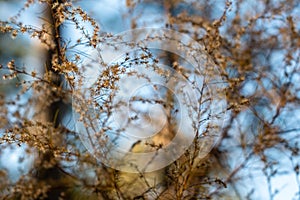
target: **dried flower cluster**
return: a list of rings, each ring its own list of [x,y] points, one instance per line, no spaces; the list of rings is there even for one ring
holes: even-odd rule
[[[4,21],[0,21],[0,36],[4,38],[9,35],[11,40],[16,41],[18,47],[23,45],[20,38],[25,37],[40,44],[30,49],[39,48],[42,65],[37,69],[23,64],[24,56],[11,56],[4,53],[4,41],[0,38],[0,99],[0,156],[9,148],[25,148],[24,154],[19,160],[20,164],[28,157],[34,157],[33,164],[14,180],[0,162],[0,199],[183,199],[263,199],[258,183],[263,181],[268,199],[279,199],[288,193],[290,197],[296,199],[300,198],[299,152],[300,138],[299,114],[300,110],[300,61],[300,9],[298,0],[217,1],[177,0],[156,1],[140,0],[126,0],[127,12],[124,16],[130,20],[132,28],[143,28],[149,21],[147,9],[157,9],[155,23],[161,24],[161,28],[168,28],[187,35],[202,45],[203,49],[195,53],[196,49],[185,44],[184,39],[168,35],[154,38],[148,37],[148,41],[177,41],[183,48],[190,49],[189,55],[199,66],[207,62],[202,71],[195,70],[184,59],[174,53],[160,50],[151,51],[143,44],[133,44],[122,38],[114,38],[111,33],[102,33],[99,23],[75,1],[57,0],[27,0],[21,10],[14,16]],[[139,141],[129,150],[133,152],[158,151],[169,144],[174,137],[178,123],[173,119],[179,111],[177,95],[185,96],[178,88],[179,83],[178,79],[167,86],[167,90],[157,84],[153,86],[154,90],[161,91],[162,99],[149,99],[136,95],[127,102],[114,100],[122,91],[122,81],[125,76],[132,80],[142,80],[150,85],[153,77],[142,69],[153,72],[163,80],[172,77],[174,73],[179,74],[195,89],[198,107],[187,100],[185,104],[190,108],[188,115],[192,120],[191,124],[195,137],[190,147],[175,161],[166,167],[157,171],[147,173],[143,171],[133,174],[110,168],[100,163],[98,158],[105,157],[109,133],[118,138],[127,130],[127,126],[114,127],[109,120],[126,105],[135,112],[135,105],[141,104],[164,109],[166,123],[160,133],[148,140]],[[97,151],[94,156],[85,148],[94,143],[83,144],[78,132],[71,121],[74,111],[85,130],[95,132],[93,140],[86,135],[90,141],[98,141]],[[110,64],[103,60],[101,45],[105,45],[118,51],[122,45],[128,48],[139,47],[139,51],[125,53],[116,63]],[[21,22],[22,16],[34,5],[41,5],[40,19],[42,23],[39,27]],[[215,67],[217,68],[223,86],[214,91],[215,96],[209,96],[205,80],[203,85],[199,84],[199,76],[217,77]],[[222,111],[227,112],[228,116],[224,124],[220,125],[217,113],[209,113],[209,108],[214,106],[215,99],[226,102],[226,106]],[[83,91],[78,89],[85,86],[85,72],[96,65],[100,67],[92,89]],[[133,112],[123,123],[137,123],[141,115]],[[293,188],[287,191],[282,184],[275,184],[287,176]],[[71,28],[75,34],[72,39],[66,37],[65,27]],[[159,67],[161,63],[171,67],[172,71]],[[89,114],[91,107],[96,108],[97,114]],[[94,126],[97,119],[100,124],[100,129]],[[98,52],[95,55],[88,52]],[[201,59],[207,60],[201,64]],[[7,50],[13,48],[12,44]],[[178,91],[176,95],[171,92]]]

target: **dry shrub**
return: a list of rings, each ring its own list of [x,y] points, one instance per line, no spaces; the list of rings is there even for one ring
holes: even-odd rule
[[[103,165],[89,153],[82,144],[78,134],[69,119],[72,114],[72,109],[79,113],[79,117],[86,128],[91,128],[93,117],[87,114],[90,105],[94,105],[94,101],[87,101],[75,88],[83,84],[82,74],[84,67],[89,68],[86,59],[92,64],[98,63],[103,69],[92,94],[101,96],[103,90],[118,91],[118,85],[114,84],[125,74],[147,80],[147,75],[134,70],[129,73],[120,65],[105,66],[100,58],[95,59],[77,49],[95,49],[111,38],[113,34],[101,32],[100,25],[87,12],[77,5],[77,1],[28,0],[16,16],[0,22],[0,32],[3,37],[9,35],[13,38],[17,38],[21,35],[39,41],[43,63],[38,71],[22,65],[22,58],[11,59],[0,65],[2,75],[1,86],[16,84],[14,98],[9,98],[7,91],[1,89],[0,108],[1,151],[13,144],[24,147],[26,155],[35,155],[34,165],[16,181],[9,180],[6,170],[0,170],[0,199],[256,199],[260,198],[258,182],[264,182],[269,199],[274,199],[289,192],[294,199],[300,198],[299,160],[299,89],[299,60],[300,56],[299,9],[298,0],[279,1],[275,0],[241,1],[196,1],[172,0],[166,1],[126,0],[128,13],[124,16],[131,20],[131,28],[142,28],[148,23],[146,14],[147,8],[156,8],[161,12],[155,20],[163,26],[188,35],[204,47],[204,51],[214,65],[218,67],[224,87],[218,92],[226,102],[226,110],[229,116],[221,130],[221,135],[213,149],[204,149],[211,142],[209,138],[220,128],[215,124],[208,124],[203,132],[197,132],[200,124],[197,118],[192,122],[196,137],[190,148],[178,159],[165,168],[149,173],[143,172],[132,174],[116,170]],[[189,79],[193,74],[178,65],[180,58],[176,55],[169,54],[165,55],[159,51],[154,55],[148,52],[147,48],[142,48],[143,53],[138,56],[131,55],[125,56],[123,64],[137,63],[152,66],[158,56],[173,68],[174,72],[183,74]],[[177,124],[169,123],[162,133],[153,140],[139,143],[139,148],[148,151],[159,150],[173,138],[172,131]],[[40,27],[21,23],[21,18],[32,6],[40,3],[42,10],[41,15],[42,23]],[[273,183],[286,175],[293,178],[293,192]],[[70,25],[79,35],[75,41],[67,41],[63,29],[66,24]],[[164,102],[154,102],[165,107],[169,113],[173,108],[174,99],[166,94]],[[113,114],[113,104],[108,98],[101,111]],[[76,101],[86,101],[85,106],[72,107],[71,98]],[[110,129],[101,129],[98,135],[103,143],[102,134]],[[166,76],[165,72],[154,68],[162,77]],[[202,151],[210,151],[206,156],[199,157]],[[141,151],[136,148],[131,151]],[[144,101],[148,99],[134,99]]]

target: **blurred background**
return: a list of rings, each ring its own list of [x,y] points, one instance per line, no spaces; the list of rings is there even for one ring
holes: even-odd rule
[[[109,33],[116,34],[133,28],[150,27],[168,27],[189,35],[197,41],[204,44],[208,53],[220,67],[228,85],[227,99],[231,115],[230,125],[226,127],[221,139],[206,160],[205,170],[200,175],[194,174],[195,177],[210,176],[219,178],[227,184],[227,188],[209,187],[206,192],[214,199],[300,199],[299,153],[300,131],[300,61],[300,1],[261,0],[255,1],[248,0],[234,1],[212,0],[208,1],[176,0],[161,1],[157,0],[84,0],[73,1],[73,6],[79,6],[100,25],[99,35]],[[23,88],[15,85],[23,81],[31,81],[35,79],[29,75],[22,74],[10,80],[0,80],[0,135],[4,136],[5,130],[20,124],[20,118],[16,113],[29,119],[44,118],[59,124],[55,127],[65,127],[74,132],[71,100],[57,101],[46,115],[36,115],[36,110],[43,109],[43,105],[38,105],[41,99],[35,98],[35,107],[26,107],[27,102],[37,95],[31,88],[19,95]],[[25,33],[13,34],[0,32],[0,63],[3,67],[0,71],[1,77],[10,71],[5,65],[13,59],[16,65],[42,76],[47,69],[45,63],[49,62],[49,50],[37,39]],[[0,142],[0,173],[7,173],[4,177],[0,176],[0,191],[4,182],[11,187],[27,174],[34,172],[36,159],[40,159],[38,151],[30,144]],[[47,7],[38,1],[23,9],[26,1],[12,0],[0,0],[0,21],[15,20],[39,29],[46,23],[51,23]],[[75,59],[75,54],[84,55],[89,53],[89,47],[84,47],[76,44],[82,33],[71,23],[65,22],[60,29],[61,36],[66,46],[73,47],[66,51],[69,60]],[[84,166],[78,168],[80,162],[70,156],[69,160],[59,161],[60,168],[72,178],[77,176],[81,180],[87,180],[97,174],[96,169]],[[75,180],[72,197],[80,199],[95,197],[91,188],[83,190]],[[68,146],[70,151],[76,148],[80,152],[87,152],[78,140],[78,136],[70,134],[63,140],[74,144]],[[93,28],[90,24],[79,19],[87,33],[93,33]],[[79,191],[85,191],[86,195],[80,198]],[[0,194],[8,195],[8,189]],[[54,113],[59,108],[59,114]],[[53,199],[60,195],[53,195]],[[97,185],[92,181],[91,185]]]

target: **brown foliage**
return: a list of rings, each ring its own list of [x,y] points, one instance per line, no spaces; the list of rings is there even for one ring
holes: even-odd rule
[[[120,88],[116,83],[125,75],[141,79],[150,80],[148,74],[144,74],[139,71],[127,71],[126,65],[139,64],[150,68],[162,77],[169,75],[155,65],[159,58],[189,80],[194,74],[179,64],[180,60],[177,55],[167,54],[159,51],[153,54],[144,48],[134,56],[130,54],[125,55],[122,65],[108,65],[100,58],[95,58],[87,52],[79,52],[78,48],[95,50],[111,38],[112,34],[102,32],[97,21],[75,1],[27,0],[17,15],[5,21],[0,21],[0,32],[3,37],[9,34],[12,38],[27,37],[33,40],[38,39],[41,59],[43,63],[37,71],[28,66],[23,66],[22,58],[3,57],[4,63],[0,63],[0,71],[2,75],[0,94],[0,154],[12,145],[24,147],[26,155],[33,155],[35,159],[34,164],[15,181],[11,180],[6,169],[0,170],[0,199],[256,199],[260,198],[258,182],[266,182],[265,192],[271,200],[290,191],[294,199],[300,198],[299,155],[299,145],[300,131],[299,123],[300,91],[299,85],[300,71],[299,61],[300,57],[299,2],[295,0],[280,1],[274,0],[242,1],[172,1],[126,0],[127,12],[124,16],[130,20],[132,28],[142,28],[147,22],[147,8],[156,8],[158,13],[155,19],[160,25],[188,35],[203,46],[205,54],[217,68],[225,85],[218,93],[226,102],[226,111],[229,116],[213,149],[205,148],[214,142],[212,138],[216,131],[220,129],[219,124],[207,123],[201,133],[198,126],[203,124],[195,119],[192,123],[196,136],[190,148],[178,159],[166,167],[155,172],[147,173],[142,171],[132,174],[116,170],[103,165],[83,147],[79,135],[68,120],[72,114],[70,101],[85,102],[82,106],[73,105],[73,111],[77,112],[85,128],[95,130],[99,144],[105,146],[106,140],[103,135],[111,129],[101,129],[98,133],[93,126],[93,116],[88,115],[90,105],[99,106],[97,102],[87,101],[76,88],[84,84],[83,71],[96,63],[103,69],[91,94],[101,97],[103,89],[117,92]],[[139,146],[131,148],[132,152],[159,150],[168,144],[174,136],[173,129],[177,125],[168,118],[175,104],[170,94],[166,94],[164,101],[137,99],[131,100],[161,105],[166,111],[166,119],[168,123],[156,137],[146,141],[138,142]],[[43,10],[40,17],[42,24],[38,27],[20,22],[23,15],[31,6],[41,3]],[[123,102],[115,105],[110,100],[115,96],[111,95],[98,110],[112,115]],[[288,191],[273,183],[286,175],[293,178],[293,190]],[[77,33],[75,41],[68,41],[62,29],[68,25]],[[10,98],[1,88],[7,84],[16,84],[14,97]],[[213,102],[208,98],[203,100],[199,97],[198,102]],[[213,76],[213,71],[206,66],[207,74]],[[205,96],[199,87],[200,96]],[[131,116],[130,120],[135,120],[136,116]],[[175,84],[167,87],[177,88]]]

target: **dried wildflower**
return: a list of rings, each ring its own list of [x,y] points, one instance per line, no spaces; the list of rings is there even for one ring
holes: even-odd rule
[[[14,70],[15,66],[15,61],[14,60],[10,60],[12,61],[8,62],[7,66],[10,70]]]
[[[189,1],[173,0],[157,2],[134,0],[126,0],[128,11],[125,18],[131,20],[131,28],[141,28],[142,24],[151,25],[152,16],[148,18],[148,8],[159,8],[155,25],[161,23],[196,40],[207,54],[209,65],[202,68],[202,55],[184,38],[178,38],[167,35],[147,38],[149,42],[173,39],[168,45],[174,45],[178,40],[180,44],[176,50],[187,48],[192,50],[186,55],[173,55],[169,52],[152,51],[151,47],[142,46],[137,54],[129,52],[116,64],[109,64],[102,61],[101,47],[108,39],[112,39],[110,45],[120,42],[126,44],[120,37],[116,41],[111,33],[102,33],[102,28],[89,12],[78,6],[76,1],[27,0],[18,14],[7,21],[0,21],[0,32],[10,34],[14,39],[20,33],[38,39],[42,47],[40,60],[45,59],[41,75],[29,68],[21,69],[15,63],[25,63],[18,58],[0,66],[2,77],[0,91],[0,130],[4,130],[0,138],[1,145],[6,146],[13,143],[17,146],[28,146],[28,154],[35,156],[34,168],[13,184],[8,183],[7,173],[0,169],[0,194],[6,199],[45,199],[55,197],[70,199],[75,196],[82,199],[230,199],[253,199],[252,194],[258,192],[247,177],[257,176],[256,169],[261,170],[267,183],[270,199],[277,198],[273,179],[280,177],[281,161],[290,161],[292,165],[284,166],[285,172],[298,177],[299,173],[299,128],[297,121],[299,102],[299,88],[297,82],[299,75],[299,22],[296,10],[297,0],[288,0],[283,2],[259,0],[255,2],[235,1]],[[97,131],[96,138],[88,138],[103,146],[110,141],[111,135],[120,136],[128,129],[128,121],[138,124],[139,120],[152,118],[135,111],[134,103],[142,105],[160,106],[165,109],[166,121],[172,114],[185,119],[190,114],[194,119],[189,122],[193,127],[190,131],[197,135],[193,143],[180,158],[161,171],[148,174],[141,171],[135,175],[131,175],[104,167],[92,156],[83,150],[78,133],[71,128],[69,117],[72,98],[82,104],[72,106],[83,125],[80,129],[95,130],[93,118],[100,119],[96,122],[107,127]],[[142,91],[152,97],[162,97],[157,100],[135,97],[130,98],[130,103],[123,101],[111,102],[124,85],[122,77],[127,76],[135,80],[143,80],[145,84],[151,83],[151,73],[156,73],[158,83],[163,79],[171,79],[176,72],[197,90],[195,97],[200,104],[200,113],[198,117],[193,112],[181,113],[179,108],[174,107],[173,97],[156,83],[151,89]],[[214,133],[220,130],[219,115],[205,110],[205,106],[216,107],[219,100],[225,101],[224,108],[230,114],[224,124],[220,138],[213,150],[204,158],[200,156],[202,147],[204,152],[210,152],[204,147],[210,146]],[[176,124],[161,129],[162,134],[148,140],[141,141],[134,151],[154,150],[159,152],[168,143],[165,135],[171,134]],[[42,4],[49,11],[40,13],[43,25],[36,27],[26,24],[20,23],[20,14],[36,3]],[[88,92],[96,96],[96,100],[85,96],[77,88],[84,87],[85,77],[84,72],[92,65],[97,65],[100,74],[95,83],[95,89]],[[79,36],[70,42],[61,31],[64,24],[72,24]],[[11,81],[21,87],[13,100],[1,94],[9,87]],[[130,110],[130,116],[121,116],[119,130],[114,130],[109,125],[119,109],[126,114]],[[168,83],[179,87],[176,95],[181,95],[186,88],[179,85],[179,78]],[[216,77],[220,73],[222,78],[211,81],[204,79],[199,81],[197,76]],[[89,55],[89,51],[81,53],[80,48],[97,50],[97,54]],[[183,61],[188,57],[193,57],[196,63],[187,63]],[[90,105],[97,110],[94,116],[89,115]],[[215,89],[213,85],[223,81],[224,87]],[[133,70],[135,67],[152,71],[148,74],[143,71]],[[187,106],[192,96],[184,96]],[[230,161],[239,154],[239,161]],[[129,49],[133,49],[134,44],[128,44]],[[86,26],[92,27],[92,31],[87,31]],[[295,190],[295,199],[300,192]],[[106,156],[102,151],[98,156]],[[239,190],[241,185],[246,186],[240,191]],[[120,46],[115,46],[115,50],[119,50]],[[201,121],[199,116],[206,116]],[[219,95],[210,96],[212,92]],[[162,63],[166,68],[159,67]],[[255,165],[255,171],[250,167]],[[129,89],[128,93],[135,93]]]
[[[36,77],[36,72],[34,71],[32,71],[31,74],[32,77]]]
[[[15,39],[17,37],[18,33],[18,31],[17,30],[13,30],[11,34],[12,38]]]
[[[26,27],[22,26],[20,29],[20,30],[22,33],[26,33],[28,29]]]

